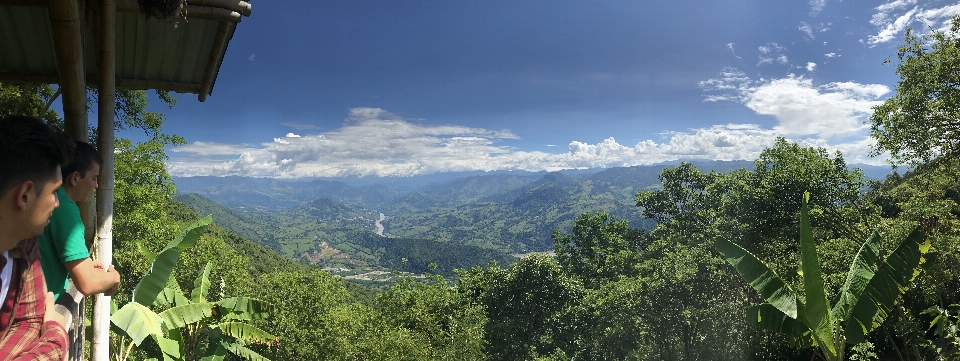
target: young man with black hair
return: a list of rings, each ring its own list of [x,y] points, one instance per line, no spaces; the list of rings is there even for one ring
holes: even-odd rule
[[[63,326],[63,317],[53,309],[53,295],[47,291],[40,263],[36,236],[41,234],[52,212],[59,204],[56,193],[62,181],[60,167],[70,162],[74,145],[61,132],[57,132],[37,118],[22,116],[5,116],[0,119],[0,355],[6,360],[63,360],[68,346],[67,336]]]
[[[87,200],[97,186],[102,160],[94,147],[85,142],[76,141],[72,163],[62,168],[62,185],[56,192],[60,205],[53,213],[39,240],[42,267],[44,272],[48,289],[58,298],[66,292],[68,275],[79,292],[86,296],[101,293],[111,296],[117,291],[120,283],[120,274],[111,266],[105,271],[101,265],[91,260],[85,239],[85,227],[82,221],[77,203]]]

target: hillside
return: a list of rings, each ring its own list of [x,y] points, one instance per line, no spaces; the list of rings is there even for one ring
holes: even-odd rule
[[[394,270],[416,273],[426,272],[430,263],[436,263],[438,267],[434,272],[452,276],[452,269],[487,265],[491,260],[502,264],[511,264],[515,258],[502,252],[470,246],[441,243],[425,239],[399,238],[387,238],[376,235],[373,231],[378,213],[353,207],[329,198],[321,198],[305,204],[296,210],[281,212],[273,212],[261,210],[238,210],[230,209],[197,194],[177,195],[177,200],[200,213],[214,215],[215,223],[229,230],[252,240],[286,258],[323,268],[337,270],[353,275],[361,271],[380,270]]]

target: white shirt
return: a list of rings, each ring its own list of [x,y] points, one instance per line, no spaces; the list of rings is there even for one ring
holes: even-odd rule
[[[9,290],[9,286],[12,281],[12,268],[13,262],[8,255],[9,251],[5,251],[2,255],[6,260],[6,264],[0,272],[0,306],[4,303],[7,296]]]

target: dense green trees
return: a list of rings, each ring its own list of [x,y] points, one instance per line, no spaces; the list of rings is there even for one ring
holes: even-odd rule
[[[894,95],[875,108],[871,120],[872,135],[877,141],[877,153],[888,151],[896,163],[924,164],[940,157],[960,157],[960,78],[960,16],[955,16],[949,32],[934,31],[924,36],[917,36],[911,29],[907,30],[905,44],[899,48],[896,72],[901,78]]]

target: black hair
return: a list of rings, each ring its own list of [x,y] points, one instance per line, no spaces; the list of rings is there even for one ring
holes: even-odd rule
[[[94,164],[102,165],[103,161],[95,148],[87,142],[75,141],[75,150],[72,161],[67,165],[62,168],[62,176],[65,182],[73,172],[78,172],[81,178],[85,177],[87,171],[91,170]]]
[[[0,195],[4,194],[12,188],[25,181],[32,181],[37,185],[56,179],[56,169],[70,162],[74,151],[74,143],[61,131],[57,131],[39,119],[34,117],[19,115],[7,115],[0,118]]]

